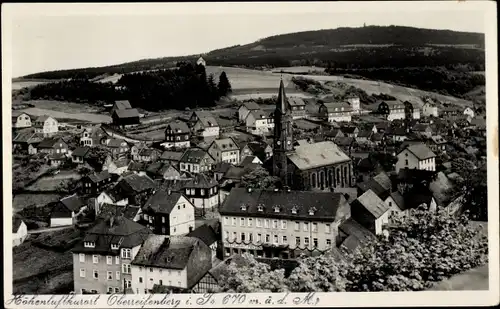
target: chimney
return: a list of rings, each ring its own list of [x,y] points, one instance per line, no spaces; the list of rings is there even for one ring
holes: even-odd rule
[[[170,188],[167,190],[167,194],[170,195],[171,195],[171,191],[172,192]]]
[[[113,227],[114,223],[114,219],[115,219],[113,214],[110,218],[110,223],[109,221],[110,224],[110,228]]]

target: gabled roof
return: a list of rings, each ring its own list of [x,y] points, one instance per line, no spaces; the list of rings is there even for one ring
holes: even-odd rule
[[[156,188],[156,183],[149,177],[145,175],[131,174],[121,180],[118,184],[120,188],[127,192],[132,193],[139,193],[149,189],[153,189]]]
[[[363,130],[358,133],[357,138],[363,137],[368,138],[369,138],[373,135],[373,131],[369,130]]]
[[[348,146],[354,143],[354,141],[355,141],[353,137],[343,136],[339,136],[334,139],[334,143],[339,146]]]
[[[351,105],[345,102],[327,102],[329,103],[325,103],[321,104],[324,105],[329,113],[332,113],[346,111],[350,111],[352,110]]]
[[[186,235],[188,236],[197,238],[204,242],[207,246],[210,246],[218,241],[217,235],[212,227],[206,224],[203,224],[188,234]]]
[[[218,125],[218,123],[216,119],[210,112],[206,111],[195,111],[194,113],[198,118],[204,127],[217,127]]]
[[[283,191],[261,190],[250,190],[243,188],[233,188],[230,193],[226,198],[220,210],[220,215],[230,215],[275,218],[285,218],[305,220],[334,220],[340,207],[345,200],[342,193],[304,191],[293,191],[287,192]],[[279,207],[280,211],[276,212],[274,207]],[[259,206],[262,206],[262,211],[259,211]],[[240,206],[247,206],[244,210]],[[297,213],[292,213],[294,209]],[[308,211],[313,210],[312,214]]]
[[[243,103],[240,107],[244,106],[246,108],[251,111],[252,110],[260,110],[260,107],[256,102],[251,101]]]
[[[201,188],[206,189],[211,188],[218,185],[217,181],[213,178],[204,173],[199,173],[194,175],[192,179],[191,179],[185,183],[184,188]]]
[[[216,144],[219,150],[224,152],[225,151],[230,151],[239,150],[239,148],[236,142],[231,138],[224,138],[222,139],[217,139],[212,142],[215,144]]]
[[[368,190],[360,196],[354,201],[353,201],[352,205],[356,204],[360,205],[370,212],[377,220],[380,217],[391,208],[381,200],[372,190]]]
[[[142,148],[139,152],[139,156],[145,156],[149,157],[149,156],[153,155],[153,153],[157,152],[157,150],[153,148]]]
[[[40,148],[52,148],[58,143],[66,143],[60,138],[46,138],[39,143],[37,147]]]
[[[406,149],[416,156],[419,160],[423,160],[431,158],[436,157],[436,156],[425,144],[421,143],[417,144],[412,144],[405,148]]]
[[[110,138],[107,144],[108,147],[113,148],[117,148],[121,147],[121,144],[126,141],[122,139]]]
[[[165,151],[161,154],[160,158],[161,160],[180,161],[184,153],[183,152],[169,151]]]
[[[225,173],[231,168],[232,164],[225,162],[220,162],[216,164],[214,169],[213,172],[216,173]]]
[[[115,104],[116,109],[126,110],[127,109],[131,109],[132,107],[129,101],[127,100],[118,100],[120,101],[116,101]]]
[[[443,144],[447,143],[446,139],[445,139],[440,135],[434,135],[436,136],[431,136],[431,139],[434,143],[439,144]]]
[[[299,146],[296,146],[294,151],[286,155],[299,169],[303,170],[345,162],[350,161],[350,159],[334,142],[329,141],[322,142]]]
[[[111,174],[106,170],[105,170],[98,173],[94,173],[89,175],[88,177],[92,182],[97,183],[103,181],[103,180],[111,178]]]
[[[245,167],[251,164],[253,164],[253,161],[256,159],[260,161],[260,159],[256,156],[246,156],[240,163],[239,165],[243,167]]]
[[[76,213],[80,210],[80,208],[84,206],[82,199],[75,194],[73,194],[73,195],[62,198],[60,201],[67,209]]]
[[[416,124],[412,129],[413,131],[420,132],[424,132],[432,129],[430,127],[429,125],[420,123],[421,124]]]
[[[205,157],[210,155],[206,152],[206,151],[200,148],[188,148],[183,155],[180,160],[181,162],[200,163]]]
[[[180,236],[149,235],[132,262],[133,265],[152,266],[161,268],[182,270],[187,266],[190,257],[193,252],[195,247],[202,240],[192,237]]]
[[[84,157],[89,153],[90,149],[91,148],[86,146],[84,147],[78,147],[72,152],[72,156],[75,157]]]
[[[341,131],[346,134],[351,134],[355,133],[356,130],[360,131],[359,130],[357,127],[351,126],[346,126],[341,128]]]
[[[290,106],[304,106],[306,105],[303,99],[298,97],[289,97],[288,100],[288,104],[289,102]]]
[[[373,181],[374,180],[379,184],[386,190],[390,190],[392,186],[392,184],[391,180],[388,175],[384,172],[382,172],[373,177]]]
[[[125,205],[127,206],[116,205],[104,203],[99,208],[99,212],[98,217],[106,219],[107,218],[109,218],[113,216],[123,216],[127,218],[127,219],[134,220],[135,216],[139,213],[140,208],[139,206]]]
[[[139,117],[139,113],[137,109],[133,108],[129,109],[116,109],[114,113],[116,114],[118,118],[132,118]]]
[[[270,114],[265,112],[261,110],[251,110],[248,115],[252,114],[251,115],[257,120],[262,119],[267,119],[271,118]],[[247,117],[248,119],[248,116]]]
[[[175,121],[171,121],[167,126],[167,128],[170,127],[174,132],[175,133],[189,133],[190,131],[188,126],[184,121],[178,120],[173,120]]]
[[[171,192],[158,190],[147,200],[142,209],[145,211],[151,209],[156,213],[169,214],[174,208],[182,196],[182,194],[178,192]]]
[[[50,118],[54,119],[55,120],[53,117],[45,115],[40,115],[42,116],[37,117],[34,122],[44,122]]]

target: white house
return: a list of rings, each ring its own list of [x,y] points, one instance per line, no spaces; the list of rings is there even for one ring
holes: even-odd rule
[[[412,117],[413,115],[413,119],[420,119],[420,117],[421,113],[419,108],[414,108],[413,110]]]
[[[211,170],[215,162],[214,158],[207,152],[203,149],[199,148],[189,148],[183,154],[179,161],[179,170],[182,174],[182,172],[188,172],[194,174]]]
[[[476,117],[475,116],[475,113],[473,109],[469,107],[468,107],[464,110],[463,114],[468,116],[472,118]]]
[[[351,107],[353,114],[359,114],[361,110],[360,99],[359,97],[352,95],[351,95],[347,97],[347,101],[348,101]]]
[[[27,237],[28,236],[28,232],[26,224],[22,221],[22,219],[17,216],[13,216],[12,229],[12,235],[13,247],[20,246],[18,245],[22,244]]]
[[[331,123],[336,122],[351,122],[352,107],[348,103],[342,102],[333,102],[331,103],[322,103],[319,108],[319,116],[325,120]]]
[[[209,112],[205,111],[194,111],[189,121],[192,133],[196,135],[204,138],[211,137],[218,137],[220,133],[220,127],[217,121],[213,115]]]
[[[247,115],[245,122],[246,127],[248,132],[257,135],[268,135],[274,128],[274,120],[272,116],[266,113],[261,110],[251,110]]]
[[[13,118],[13,127],[16,128],[24,128],[31,127],[32,125],[31,118],[28,114],[24,113],[19,114],[21,115],[15,116]]]
[[[239,122],[244,122],[250,111],[257,110],[261,110],[259,105],[255,102],[245,102],[239,107],[238,112],[238,116]]]
[[[107,170],[109,173],[114,174],[120,175],[127,171],[130,163],[130,160],[122,158],[123,159],[114,160],[109,156],[108,156],[105,161],[103,165],[102,170]]]
[[[185,183],[183,187],[184,193],[185,195],[194,206],[198,214],[204,214],[204,211],[211,210],[219,206],[219,185],[217,181],[213,178],[203,173],[194,175],[192,179]]]
[[[99,194],[96,199],[96,207],[95,205],[96,214],[99,213],[99,208],[104,204],[109,204],[113,205],[124,206],[128,205],[128,198],[120,195],[116,192],[112,190],[107,190],[109,191],[104,191]]]
[[[142,216],[147,225],[155,234],[170,235],[184,235],[194,230],[195,224],[195,209],[193,204],[180,192],[173,192],[170,190],[165,191],[159,190],[154,193],[146,202],[142,208]]]
[[[370,189],[369,189],[351,203],[351,214],[353,219],[376,235],[382,235],[384,225],[389,223],[390,207],[378,196]]]
[[[50,217],[50,227],[65,226],[71,225],[75,223],[77,215],[82,211],[86,209],[87,207],[79,197],[75,194],[62,198],[59,202],[55,204],[51,212]]]
[[[212,262],[210,248],[202,241],[196,237],[177,236],[149,235],[141,248],[131,263],[132,283],[132,289],[134,294],[146,294],[161,288],[172,287],[188,289],[193,287],[212,267]]]
[[[431,116],[436,117],[438,117],[438,109],[436,105],[430,102],[426,102],[423,106],[422,111],[423,116],[427,117]]]
[[[405,119],[405,104],[399,101],[389,101],[387,102],[381,102],[378,107],[378,112],[382,114],[386,115],[388,121],[398,120],[402,120]]]
[[[237,143],[231,138],[225,138],[223,139],[218,139],[213,141],[209,147],[208,152],[213,159],[214,157],[215,163],[224,162],[230,163],[236,165],[240,163],[240,150]]]
[[[416,169],[432,171],[436,170],[435,164],[435,160],[436,156],[425,144],[421,143],[417,144],[413,144],[409,145],[396,155],[398,159],[395,169],[397,174],[400,169],[406,168],[411,169]]]
[[[35,133],[40,133],[46,135],[44,136],[49,136],[58,132],[58,121],[55,119],[49,116],[44,115],[39,117],[34,121],[33,126],[35,129]]]

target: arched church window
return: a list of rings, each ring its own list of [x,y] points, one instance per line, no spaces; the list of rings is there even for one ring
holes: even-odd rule
[[[311,185],[314,189],[316,186],[316,173],[312,173],[311,176]]]

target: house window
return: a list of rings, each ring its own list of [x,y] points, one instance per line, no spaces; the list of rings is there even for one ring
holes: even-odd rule
[[[260,236],[262,236],[259,232],[257,235],[257,242],[261,242],[262,241],[262,237]]]
[[[115,264],[120,264],[120,260],[119,256],[116,256],[115,259]]]
[[[84,268],[83,268],[81,269],[80,270],[80,277],[84,278],[86,276],[86,272]]]
[[[108,265],[112,265],[112,262],[113,260],[112,256],[107,256],[107,263]]]
[[[131,272],[131,265],[129,264],[122,264],[122,272],[126,274],[130,274]]]
[[[122,258],[126,259],[130,259],[131,257],[131,249],[124,249],[126,248],[122,249],[122,255],[121,253]]]
[[[327,247],[330,247],[332,244],[331,239],[326,239],[326,243]]]
[[[296,246],[300,246],[300,237],[296,237]]]
[[[93,255],[93,262],[94,264],[98,264],[99,262],[99,256],[97,255]]]
[[[295,231],[300,231],[300,222],[295,222]]]
[[[278,225],[278,221],[277,220],[273,220],[272,227],[273,229],[277,229]]]
[[[331,229],[331,225],[329,224],[325,224],[325,233],[330,233]]]
[[[408,159],[405,159],[405,165],[408,165]]]
[[[268,243],[270,242],[270,235],[268,234],[266,234],[265,242]]]
[[[115,293],[119,293],[119,288],[115,287],[114,289]]]
[[[262,223],[261,219],[256,219],[256,226],[258,227],[262,227]]]
[[[139,283],[143,283],[143,278],[141,277],[138,278],[139,282]]]
[[[252,227],[252,218],[248,218],[248,226],[251,227]]]
[[[233,240],[236,240],[237,238],[237,233],[235,232],[233,232]]]
[[[317,247],[318,245],[318,240],[319,239],[315,238],[314,237],[313,242],[314,247]]]
[[[240,218],[240,226],[245,226],[245,218]]]
[[[163,282],[160,278],[159,283],[159,285],[163,285]]]
[[[85,262],[85,254],[81,253],[79,255],[79,261],[83,263]]]
[[[112,271],[107,271],[107,280],[113,280]]]
[[[224,223],[225,225],[229,225],[229,217],[224,217]]]
[[[165,217],[162,216],[162,223],[165,223]]]
[[[153,268],[150,268],[150,272],[153,272]]]
[[[303,231],[307,232],[309,229],[309,223],[308,222],[304,222],[303,227]]]
[[[274,243],[277,244],[279,243],[279,239],[278,235],[274,235]]]
[[[269,228],[269,221],[270,220],[266,219],[265,218],[264,223],[265,228]]]
[[[287,229],[287,222],[284,220],[282,220],[281,223],[281,228],[283,229]]]
[[[282,240],[283,244],[286,244],[287,242],[287,236],[282,236]]]
[[[99,275],[97,270],[93,270],[93,277],[94,279],[98,279]]]
[[[246,239],[245,234],[243,231],[241,234],[241,241],[243,242],[246,240],[245,237]]]
[[[113,292],[113,288],[112,287],[108,287],[108,289],[107,293],[110,294]]]
[[[309,238],[307,237],[305,237],[304,241],[305,245],[309,245]]]
[[[232,226],[236,226],[236,218],[234,217],[232,217]]]
[[[120,280],[120,271],[116,271],[116,280]]]
[[[227,240],[229,239],[229,235],[228,231],[224,231],[224,239]]]
[[[317,226],[318,228],[317,224],[318,223],[312,223],[312,232],[317,232]]]
[[[93,248],[95,247],[95,243],[93,242],[84,242],[84,247],[89,248]]]

